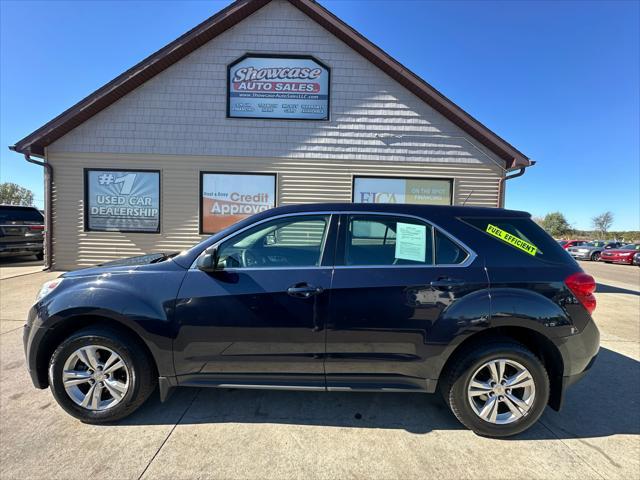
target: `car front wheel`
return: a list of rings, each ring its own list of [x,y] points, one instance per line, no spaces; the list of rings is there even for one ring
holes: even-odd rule
[[[592,254],[591,259],[593,261],[598,261],[600,257],[600,253],[598,252],[596,252]]]
[[[549,395],[549,382],[547,373],[543,364],[533,353],[521,344],[509,341],[482,345],[468,351],[457,359],[449,370],[443,386],[444,398],[459,421],[477,434],[490,437],[507,437],[523,432],[537,421],[545,409]]]
[[[91,327],[75,333],[61,343],[52,355],[49,367],[49,384],[55,399],[63,409],[73,416],[87,423],[97,424],[116,421],[130,414],[143,404],[155,387],[155,380],[150,358],[144,349],[125,334],[107,327]]]

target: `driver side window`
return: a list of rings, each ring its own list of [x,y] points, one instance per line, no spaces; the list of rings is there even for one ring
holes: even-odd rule
[[[218,266],[225,268],[264,268],[287,267],[309,267],[320,266],[325,238],[327,234],[329,223],[329,215],[310,215],[304,216],[282,218],[260,224],[241,233],[222,243],[218,250]]]

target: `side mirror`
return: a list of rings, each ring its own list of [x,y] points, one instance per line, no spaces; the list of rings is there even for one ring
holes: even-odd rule
[[[210,273],[218,270],[218,253],[217,248],[213,248],[208,250],[197,259],[196,266],[199,270]]]

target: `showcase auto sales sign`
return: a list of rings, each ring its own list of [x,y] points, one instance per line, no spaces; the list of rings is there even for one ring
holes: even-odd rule
[[[297,119],[320,120],[329,120],[329,94],[330,72],[328,68],[311,57],[275,56],[267,56],[247,55],[230,65],[228,71],[228,116],[243,118]]]

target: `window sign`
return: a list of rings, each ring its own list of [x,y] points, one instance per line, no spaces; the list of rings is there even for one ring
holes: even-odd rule
[[[388,203],[411,204],[440,205],[452,205],[452,180],[445,179],[378,178],[370,177],[355,177],[353,187],[353,203]]]
[[[275,207],[276,175],[270,174],[205,173],[201,173],[201,233],[215,233],[249,216]]]
[[[240,118],[292,119],[313,120],[329,120],[329,103],[330,69],[311,57],[285,56],[246,55],[235,62],[228,67],[228,117]]]
[[[397,226],[395,250],[395,258],[409,260],[417,262],[424,262],[426,251],[426,226],[406,223],[397,222]]]
[[[85,226],[87,230],[103,231],[144,232],[158,233],[160,229],[160,171],[152,171],[87,169],[85,173]]]

